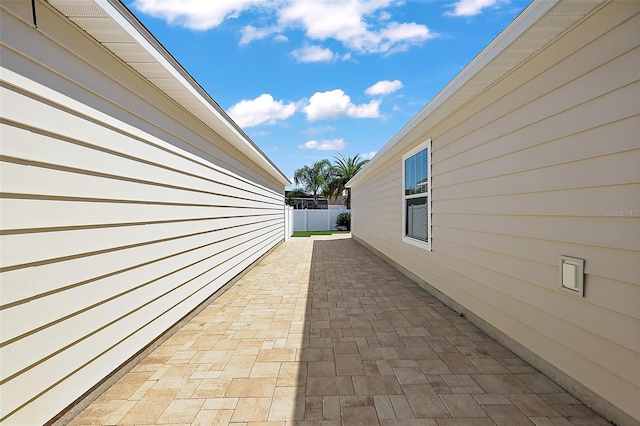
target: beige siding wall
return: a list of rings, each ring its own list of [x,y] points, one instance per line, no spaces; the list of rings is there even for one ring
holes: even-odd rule
[[[640,184],[640,88],[638,69],[640,54],[640,2],[613,2],[427,133],[398,143],[353,190],[353,234],[361,239],[628,414],[640,420],[640,325],[639,318]],[[433,252],[422,250],[401,242],[401,155],[427,138],[432,138]],[[585,298],[579,298],[559,291],[558,263],[560,254],[586,259]],[[610,216],[612,211],[623,212],[623,216]]]
[[[0,296],[1,421],[11,424],[44,424],[284,238],[283,186],[194,118],[45,5],[38,4],[38,31],[20,18],[30,19],[30,2],[3,2],[1,38],[1,137]]]

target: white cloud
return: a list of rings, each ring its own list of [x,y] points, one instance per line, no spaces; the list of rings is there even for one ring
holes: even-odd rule
[[[225,19],[238,17],[244,11],[253,7],[264,7],[273,3],[260,0],[232,0],[218,1],[184,0],[179,1],[173,0],[134,0],[133,7],[139,11],[164,20],[171,24],[177,24],[193,30],[207,30],[215,27],[221,24]]]
[[[263,39],[277,32],[277,29],[269,28],[257,28],[251,25],[249,25],[242,28],[241,33],[241,38],[239,44],[244,45],[248,44],[253,41]]]
[[[317,45],[304,45],[303,47],[293,50],[292,54],[298,62],[308,63],[315,62],[329,62],[338,59],[334,53],[331,49],[322,47]]]
[[[282,100],[276,101],[271,94],[262,94],[253,100],[242,100],[230,107],[227,112],[240,127],[248,128],[263,124],[271,125],[288,118],[300,110],[305,113],[308,121],[335,119],[342,117],[359,118],[375,118],[380,117],[379,107],[381,103],[381,99],[375,99],[367,103],[356,105],[351,102],[351,98],[340,89],[336,89],[328,92],[317,92],[309,98],[296,102],[286,102]],[[336,130],[330,126],[319,126],[303,132],[309,135]]]
[[[334,119],[343,116],[355,118],[374,118],[380,116],[379,105],[380,107],[380,100],[375,99],[366,104],[356,105],[352,103],[350,97],[343,92],[340,88],[335,90],[323,92],[317,92],[309,98],[309,103],[301,109],[307,115],[307,120],[312,121],[324,119]]]
[[[398,80],[388,81],[390,80],[383,80],[376,83],[365,90],[365,93],[372,96],[385,95],[392,93],[402,88],[403,84]]]
[[[417,45],[428,39],[436,37],[426,26],[413,23],[404,23],[392,22],[380,32],[381,38],[379,49],[380,52],[390,53],[407,50],[412,45]]]
[[[313,149],[325,151],[332,150],[340,150],[345,148],[345,144],[343,139],[334,139],[330,140],[324,140],[320,141],[312,140],[309,141],[304,144],[298,146],[298,148],[305,149]]]
[[[484,8],[490,7],[494,7],[498,5],[502,0],[458,0],[457,2],[447,5],[454,9],[451,11],[445,12],[445,15],[457,17],[466,16],[473,16],[481,13]]]
[[[287,103],[281,100],[276,102],[270,94],[263,94],[252,100],[243,100],[230,107],[228,112],[235,122],[242,127],[250,127],[265,123],[268,124],[275,124],[278,120],[282,120],[286,119],[295,113],[297,109],[297,105],[293,102]]]
[[[324,126],[311,127],[301,132],[304,134],[311,135],[315,134],[319,134],[323,133],[332,132],[336,130],[336,128],[332,126],[328,125]]]
[[[373,152],[365,153],[361,154],[360,156],[362,159],[369,160],[374,157],[377,153],[377,151],[371,151]]]
[[[347,113],[348,117],[359,118],[374,118],[380,116],[379,108],[381,101],[376,99],[371,101],[367,104],[356,105],[352,105],[348,108]]]
[[[426,26],[415,23],[406,23],[390,22],[384,27],[375,29],[375,14],[379,11],[378,22],[387,21],[391,15],[381,10],[394,4],[394,0],[376,0],[372,1],[358,0],[326,0],[324,1],[291,1],[278,11],[278,21],[281,27],[302,28],[308,38],[315,40],[335,39],[343,43],[347,48],[362,53],[383,53],[405,49],[412,44],[419,44],[426,40],[435,36]]]
[[[281,39],[283,32],[288,29],[301,29],[309,40],[321,41],[332,39],[339,41],[349,50],[361,53],[389,53],[407,49],[410,45],[420,44],[436,35],[431,32],[427,26],[413,22],[403,23],[392,21],[392,14],[387,9],[403,2],[399,0],[325,0],[319,1],[287,0],[133,0],[133,7],[139,11],[164,20],[169,23],[182,26],[194,30],[207,30],[218,26],[226,19],[235,18],[248,11],[260,13],[261,22],[267,22],[264,29],[252,25],[242,28],[240,44],[245,44],[277,34],[276,38]],[[459,0],[463,1],[499,1],[497,0]]]
[[[378,19],[381,21],[386,21],[390,19],[391,19],[392,15],[389,13],[385,11],[384,11],[380,13]]]

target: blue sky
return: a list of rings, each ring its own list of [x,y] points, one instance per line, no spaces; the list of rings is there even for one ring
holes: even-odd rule
[[[498,34],[529,4],[530,0],[157,0],[124,0],[126,4],[165,47],[290,179],[296,169],[324,158],[331,159],[341,153],[347,156],[360,155],[368,159],[377,152]]]

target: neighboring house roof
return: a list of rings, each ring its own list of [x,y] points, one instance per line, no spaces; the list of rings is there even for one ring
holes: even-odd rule
[[[328,199],[329,205],[345,205],[344,198],[342,195],[340,195],[336,197],[329,197]]]
[[[482,93],[533,57],[537,53],[550,44],[596,9],[611,0],[535,0],[523,12],[484,49],[439,93],[407,124],[347,183],[347,188],[355,185],[384,163],[385,154],[400,149],[405,150],[413,142]]]
[[[245,133],[137,19],[119,0],[47,0],[51,5],[86,32],[107,49],[176,102],[266,171],[283,185],[291,185],[290,181]]]
[[[318,199],[321,200],[327,200],[329,206],[330,205],[344,205],[344,197],[340,195],[341,196],[335,197],[329,197],[319,196]],[[314,196],[307,194],[301,194],[299,195],[291,198],[293,199],[300,200],[305,199],[312,200]],[[292,191],[285,191],[285,194],[287,195]]]

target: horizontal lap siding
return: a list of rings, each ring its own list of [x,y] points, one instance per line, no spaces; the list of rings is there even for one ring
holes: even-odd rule
[[[283,188],[261,169],[93,43],[85,41],[91,52],[75,51],[53,37],[82,38],[80,34],[45,7],[39,17],[45,32],[50,27],[53,39],[39,36],[32,51],[21,51],[15,46],[20,36],[3,32],[2,105],[0,179],[2,192],[0,246],[1,383],[1,419],[11,424],[37,424],[46,422],[284,239]],[[83,88],[62,72],[65,63],[83,62],[84,54],[105,61],[73,72],[94,72],[95,88],[87,77]],[[3,9],[3,24],[31,38],[33,29]],[[48,49],[57,52],[58,71],[40,62],[53,59],[39,56]],[[104,97],[110,92],[119,97],[117,101]],[[153,99],[154,105],[140,103],[140,99]],[[29,68],[22,76],[19,71],[27,63]],[[100,67],[114,74],[99,73]],[[129,102],[127,109],[117,106]]]
[[[373,177],[352,190],[352,233],[378,249],[384,245],[386,254],[397,252],[392,247],[399,242],[401,235],[401,189],[402,182],[401,178],[402,170],[400,162],[392,163],[389,167],[382,169]]]
[[[421,251],[401,242],[401,153],[391,151],[390,158],[353,188],[354,235],[372,246],[633,417],[640,418],[637,401],[640,390],[640,354],[638,301],[640,297],[640,270],[636,264],[640,247],[640,225],[637,210],[640,206],[640,147],[638,143],[640,96],[637,67],[640,52],[637,29],[640,25],[637,2],[613,2],[438,126],[406,145],[405,151],[425,139],[433,138],[432,204],[433,212],[433,252]],[[585,298],[577,298],[558,291],[558,256],[569,255],[585,259]],[[396,186],[397,197],[388,196],[388,185]],[[612,216],[612,212],[629,211],[628,215]]]

